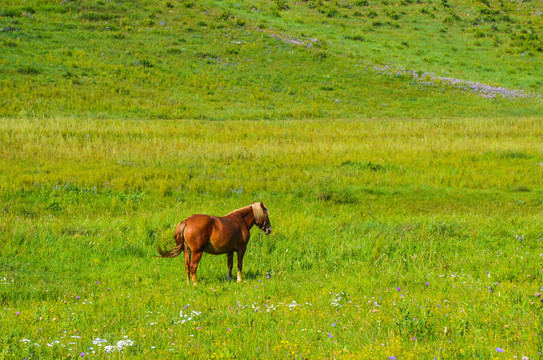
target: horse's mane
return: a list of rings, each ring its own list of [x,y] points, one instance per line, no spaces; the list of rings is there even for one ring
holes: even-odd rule
[[[252,207],[252,205],[247,205],[247,206],[234,210],[229,213],[224,216],[227,216],[233,214],[242,212]]]

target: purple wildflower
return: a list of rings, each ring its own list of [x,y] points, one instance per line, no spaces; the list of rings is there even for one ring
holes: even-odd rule
[[[434,74],[425,72],[420,74],[413,70],[409,70],[399,67],[393,68],[389,65],[381,66],[377,65],[373,68],[378,74],[386,76],[406,76],[411,77],[420,84],[426,86],[448,86],[464,92],[470,92],[485,98],[492,99],[499,97],[512,99],[525,98],[541,98],[540,94],[527,92],[523,90],[506,88],[468,80],[457,79],[450,77],[441,77]]]
[[[496,350],[497,352],[502,353],[505,351],[499,347],[497,347]]]

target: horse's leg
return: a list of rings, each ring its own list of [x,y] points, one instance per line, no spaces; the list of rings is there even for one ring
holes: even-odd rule
[[[190,272],[190,267],[191,255],[191,251],[187,244],[185,242],[184,247],[185,267],[187,278],[187,284],[190,284],[190,277],[191,279]]]
[[[240,248],[237,252],[237,267],[238,265],[237,281],[238,283],[242,281],[242,275],[243,259],[246,248],[244,247],[242,248]]]
[[[197,286],[197,278],[196,273],[198,265],[199,262],[203,253],[201,252],[193,252],[192,257],[190,264],[190,268],[193,285],[193,286]]]
[[[227,281],[230,281],[232,278],[233,260],[233,251],[232,251],[228,253],[227,254],[227,262],[228,268]]]

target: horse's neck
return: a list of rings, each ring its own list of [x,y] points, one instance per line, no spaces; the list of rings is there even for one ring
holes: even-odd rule
[[[226,215],[227,216],[234,214],[239,214],[243,218],[247,225],[250,230],[255,223],[255,219],[253,211],[251,206],[250,205],[240,209],[236,210]]]

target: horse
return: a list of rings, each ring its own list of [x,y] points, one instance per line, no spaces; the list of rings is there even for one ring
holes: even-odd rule
[[[192,278],[193,287],[197,285],[196,271],[200,260],[204,252],[213,255],[227,254],[228,275],[226,280],[232,280],[233,254],[237,252],[237,282],[242,282],[242,275],[243,259],[250,236],[250,230],[255,225],[267,235],[271,233],[272,229],[269,219],[269,211],[261,201],[230,212],[222,217],[200,214],[192,215],[180,222],[176,227],[174,233],[174,238],[177,246],[169,250],[158,247],[159,257],[172,258],[184,253],[185,261],[185,269],[187,277],[187,285]]]

